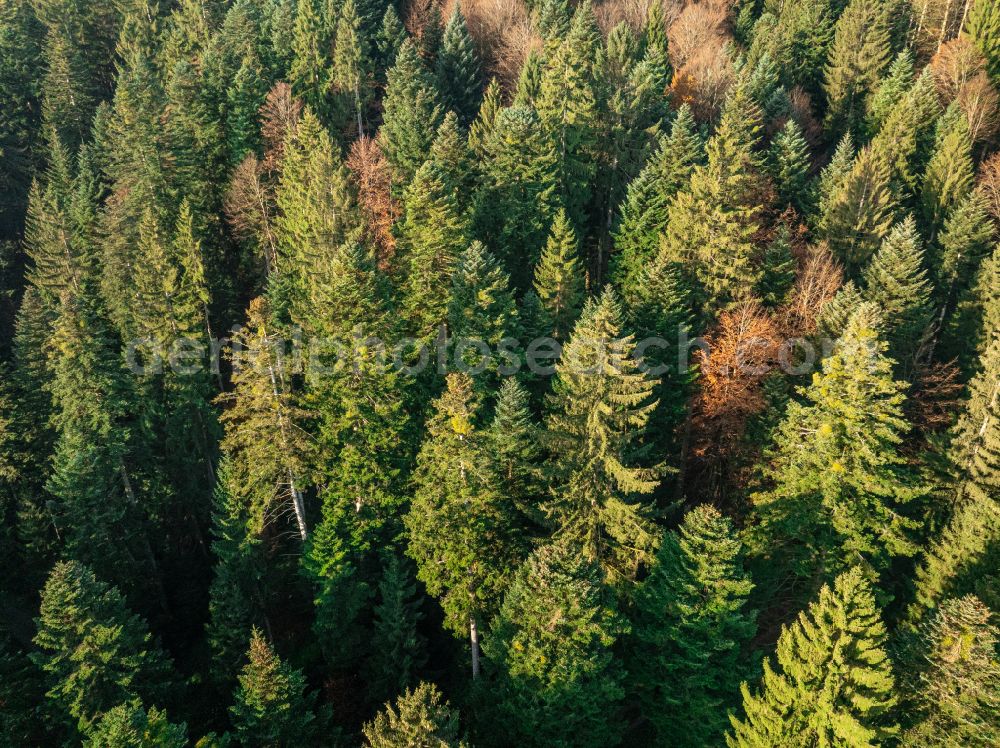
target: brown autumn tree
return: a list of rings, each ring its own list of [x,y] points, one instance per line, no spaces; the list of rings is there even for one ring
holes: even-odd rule
[[[964,84],[957,96],[956,101],[968,120],[971,139],[975,143],[989,143],[1000,130],[1000,95],[986,72],[981,72]]]
[[[1000,151],[989,157],[980,167],[978,178],[978,187],[987,198],[990,212],[994,219],[1000,222]]]
[[[817,328],[817,320],[822,309],[836,294],[843,283],[843,268],[835,259],[824,242],[823,242],[809,248],[799,262],[796,273],[796,280],[788,302],[780,311],[780,325],[783,335],[788,338],[809,336],[814,334]]]
[[[356,188],[360,207],[365,219],[367,233],[379,251],[379,263],[384,269],[390,265],[395,251],[395,239],[391,228],[401,213],[401,207],[391,194],[392,180],[389,165],[376,139],[364,135],[352,143],[346,163]]]

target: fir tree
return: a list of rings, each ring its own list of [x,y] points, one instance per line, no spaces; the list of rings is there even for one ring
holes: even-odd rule
[[[994,224],[989,220],[985,197],[980,191],[973,191],[956,205],[945,221],[936,245],[932,245],[928,265],[932,270],[936,300],[945,312],[951,312],[958,297],[966,291],[975,275],[975,270],[988,254],[995,231]]]
[[[380,69],[384,71],[392,67],[395,63],[400,50],[407,38],[407,34],[393,4],[389,3],[386,8],[376,40],[376,45],[379,57]]]
[[[497,118],[502,108],[500,85],[496,78],[491,78],[486,87],[477,115],[469,127],[468,142],[469,149],[477,156],[481,155],[486,142],[493,132]],[[532,109],[531,105],[527,105],[522,108]]]
[[[576,236],[564,210],[560,210],[556,215],[551,234],[535,271],[534,287],[539,297],[545,314],[548,332],[556,340],[566,340],[581,310],[586,290],[584,272],[578,257],[578,244]]]
[[[885,651],[886,633],[870,585],[861,569],[856,567],[837,577],[832,588],[824,585],[817,599],[791,626],[783,629],[777,645],[776,670],[767,659],[759,691],[752,693],[745,682],[742,687],[744,718],[731,717],[733,729],[727,736],[728,746],[819,745],[870,746],[892,740],[898,729],[889,716],[895,703],[893,669]]]
[[[359,16],[354,0],[345,0],[341,9],[336,31],[332,78],[333,84],[349,102],[347,109],[353,110],[358,134],[363,136],[365,132],[363,117],[372,94],[370,79],[373,73],[373,67],[367,40],[362,30],[362,20]]]
[[[478,111],[482,86],[479,59],[470,36],[459,4],[456,4],[445,28],[441,50],[436,63],[436,72],[438,84],[444,106],[457,114],[463,126],[469,126]]]
[[[856,154],[853,136],[848,131],[840,140],[829,163],[822,169],[816,182],[817,202],[817,217],[820,218],[826,214],[842,183],[850,173]]]
[[[667,533],[650,576],[637,591],[628,669],[642,701],[644,713],[656,727],[660,744],[684,746],[715,745],[727,727],[726,708],[732,706],[748,668],[741,651],[755,631],[754,615],[745,608],[752,584],[742,566],[742,548],[730,521],[706,504],[687,513],[678,533]]]
[[[315,706],[315,695],[306,693],[305,679],[302,673],[283,662],[258,629],[254,628],[251,634],[246,664],[239,677],[239,683],[230,712],[236,738],[241,745],[250,747],[279,746],[293,746],[309,744],[316,739],[319,728]]]
[[[889,62],[890,49],[889,18],[886,6],[881,0],[851,0],[836,23],[834,38],[826,65],[824,86],[828,102],[826,121],[828,129],[837,136],[849,131],[857,133],[863,121],[868,99],[874,92]]]
[[[169,722],[165,713],[153,707],[146,710],[138,700],[120,704],[104,714],[89,737],[84,743],[85,748],[144,748],[161,745],[165,748],[183,748],[189,744],[184,723],[177,725]]]
[[[331,92],[333,71],[331,67],[329,37],[324,28],[324,21],[317,0],[296,0],[292,60],[288,76],[294,95],[302,100],[317,116],[328,123],[333,112]]]
[[[658,252],[661,236],[666,228],[670,201],[679,190],[686,185],[693,169],[702,159],[703,147],[689,106],[682,105],[671,127],[670,135],[662,141],[638,176],[629,184],[614,239],[617,254],[612,259],[612,279],[625,294],[635,283]]]
[[[773,140],[769,153],[770,171],[775,183],[782,204],[791,205],[802,214],[808,213],[810,205],[808,186],[810,165],[809,149],[800,128],[794,119],[789,119],[784,127]]]
[[[419,453],[414,478],[416,488],[411,508],[405,519],[409,537],[408,553],[418,564],[418,577],[426,586],[429,593],[438,597],[445,612],[447,626],[457,633],[468,631],[471,648],[473,677],[479,674],[479,625],[491,611],[505,585],[511,568],[520,554],[520,539],[516,536],[512,510],[500,493],[497,477],[492,474],[486,449],[489,443],[484,432],[475,426],[476,410],[471,378],[463,374],[450,374],[447,381],[447,390],[436,402],[427,426],[428,435]]]
[[[513,107],[533,109],[540,89],[543,69],[543,59],[537,50],[531,49],[528,54],[520,70],[516,91],[512,103]]]
[[[510,377],[503,381],[496,396],[495,412],[488,436],[490,443],[489,452],[494,471],[504,486],[504,490],[516,508],[527,521],[537,523],[540,519],[539,502],[542,491],[540,469],[541,450],[539,444],[540,428],[535,424],[529,405],[529,393],[517,379]]]
[[[995,654],[1000,632],[991,621],[992,611],[973,596],[947,600],[921,628],[916,647],[921,658],[905,680],[906,714],[916,724],[904,733],[903,739],[907,745],[920,746],[940,745],[942,738],[959,744],[986,748],[1000,740],[1000,721],[997,716],[1000,687],[1000,661]]]
[[[924,267],[924,252],[914,219],[909,216],[891,229],[880,249],[875,253],[864,273],[865,290],[864,298],[880,307],[884,322],[889,331],[886,339],[890,356],[900,364],[900,371],[907,374],[912,371],[920,344],[932,318],[931,289]]]
[[[622,310],[614,293],[609,288],[598,301],[589,300],[556,367],[556,379],[548,403],[545,439],[552,458],[553,497],[545,507],[559,535],[580,545],[587,559],[599,562],[611,580],[633,579],[640,563],[650,560],[655,546],[655,535],[648,508],[638,497],[652,493],[658,484],[658,469],[634,466],[646,460],[642,437],[656,405],[653,379],[634,358],[634,338],[622,331]]]
[[[885,356],[886,344],[880,340],[871,320],[875,311],[864,305],[853,314],[832,355],[823,361],[823,372],[814,374],[812,384],[801,391],[806,403],[790,402],[776,439],[772,462],[766,470],[776,487],[752,496],[763,521],[759,530],[768,547],[775,548],[775,537],[788,539],[781,546],[782,564],[791,564],[796,577],[825,579],[839,572],[860,556],[879,569],[885,569],[892,556],[912,556],[916,549],[911,535],[920,524],[904,507],[924,493],[908,470],[898,447],[909,427],[902,413],[906,384],[892,378],[892,361]]]
[[[33,661],[45,672],[50,688],[46,695],[74,720],[85,735],[94,729],[98,720],[118,704],[136,698],[153,697],[164,692],[172,675],[169,661],[159,648],[153,644],[145,622],[130,611],[118,590],[97,579],[89,568],[74,561],[56,563],[45,584],[34,642],[40,651],[32,656]]]
[[[408,184],[413,178],[429,150],[444,114],[439,92],[432,76],[426,71],[412,42],[406,39],[401,46],[393,67],[388,73],[388,79],[383,105],[383,123],[379,132],[379,143],[392,168],[396,182],[402,186]]]
[[[966,117],[957,107],[951,107],[939,122],[935,147],[925,172],[920,196],[923,220],[928,234],[933,241],[943,226],[945,220],[971,189],[974,181],[974,170],[972,158],[972,144]]]
[[[394,705],[387,704],[371,723],[364,725],[363,732],[370,748],[396,748],[400,746],[428,746],[432,748],[468,748],[460,738],[460,728],[458,714],[452,710],[437,688],[430,683],[422,683],[414,689],[408,689],[401,694]]]
[[[986,60],[988,73],[995,78],[1000,78],[1000,9],[988,0],[974,0],[965,22],[963,31],[979,50]]]
[[[618,744],[623,729],[614,715],[623,696],[623,675],[611,652],[618,637],[627,630],[627,623],[619,613],[612,593],[603,583],[603,574],[598,564],[586,559],[580,548],[565,542],[544,546],[531,555],[514,576],[487,643],[487,655],[499,672],[499,722],[509,743],[534,742],[547,745],[604,746]]]
[[[891,112],[896,106],[900,100],[904,98],[913,84],[915,75],[913,56],[909,49],[904,49],[897,56],[874,92],[868,102],[868,117],[869,129],[874,132],[878,132],[886,122]]]
[[[426,642],[416,627],[423,617],[420,600],[406,564],[395,555],[391,555],[386,562],[382,577],[379,583],[379,600],[374,609],[374,628],[371,645],[372,655],[368,665],[370,675],[368,683],[369,695],[373,700],[380,701],[403,692],[416,682],[418,673],[427,661]]]

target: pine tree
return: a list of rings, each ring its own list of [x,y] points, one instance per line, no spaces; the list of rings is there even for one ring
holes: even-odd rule
[[[586,225],[586,213],[592,195],[591,184],[595,171],[595,154],[598,144],[600,102],[599,69],[600,33],[589,2],[584,2],[575,10],[568,33],[551,55],[547,55],[536,106],[542,128],[555,147],[558,193],[574,228],[582,232]]]
[[[56,563],[45,584],[34,642],[40,651],[32,655],[32,661],[45,672],[50,688],[47,694],[63,711],[75,720],[82,733],[90,732],[102,715],[120,703],[136,698],[153,697],[166,692],[171,677],[171,666],[162,651],[152,643],[145,621],[130,611],[118,590],[97,579],[89,568],[75,561]]]
[[[770,171],[778,191],[778,195],[782,204],[791,205],[801,214],[807,214],[810,208],[809,173],[811,165],[808,146],[795,119],[789,119],[784,127],[773,140],[769,153]]]
[[[436,74],[439,88],[444,106],[457,114],[462,125],[467,127],[478,112],[482,87],[480,63],[459,4],[456,4],[445,28],[441,50],[436,62]]]
[[[772,461],[766,471],[775,487],[752,497],[761,516],[760,536],[769,552],[781,547],[780,566],[792,566],[792,574],[803,579],[825,579],[841,571],[859,556],[879,569],[885,569],[892,557],[913,555],[916,549],[911,535],[920,525],[904,508],[925,492],[908,471],[899,447],[909,427],[902,414],[906,384],[892,379],[892,361],[885,356],[886,344],[879,339],[872,318],[877,312],[864,304],[852,316],[832,355],[823,361],[823,372],[814,374],[812,384],[800,390],[806,404],[790,401],[784,420],[777,433]],[[788,539],[776,547],[776,537]]]
[[[383,123],[379,132],[379,142],[392,168],[396,183],[402,187],[411,181],[426,157],[444,115],[440,94],[433,78],[425,68],[412,42],[406,39],[401,46],[393,67],[389,70],[385,96],[383,102]]]
[[[748,293],[761,280],[754,237],[759,228],[761,176],[757,155],[752,151],[759,136],[761,114],[745,83],[733,89],[726,103],[718,129],[707,145],[708,164],[695,167],[688,188],[677,194],[670,206],[663,244],[667,260],[680,264],[693,276],[692,280],[700,290],[701,307],[705,316],[711,316]]]
[[[899,370],[907,375],[912,372],[922,339],[932,319],[931,289],[924,266],[924,251],[915,220],[909,216],[893,227],[864,272],[865,300],[878,305],[883,320],[889,332],[886,337],[889,355],[899,363]]]
[[[666,534],[651,573],[636,594],[628,670],[642,701],[643,712],[656,728],[660,744],[688,746],[716,745],[727,726],[726,708],[733,706],[747,669],[741,652],[755,631],[754,614],[745,608],[752,584],[742,565],[742,548],[729,519],[705,504],[688,512],[678,532]]]
[[[364,725],[363,732],[369,748],[397,748],[401,746],[428,746],[434,748],[467,748],[466,743],[461,740],[458,713],[452,710],[437,688],[433,684],[422,683],[414,689],[408,689],[400,695],[394,706],[387,703],[384,708],[371,723]]]
[[[412,182],[407,188],[403,199],[404,215],[398,229],[400,251],[404,253],[407,269],[402,304],[411,330],[421,338],[431,338],[446,319],[449,292],[456,263],[461,252],[467,245],[470,232],[468,217],[459,210],[450,181],[433,162],[427,161],[418,171]]]
[[[703,148],[690,107],[682,104],[671,127],[670,135],[662,140],[643,169],[629,185],[621,211],[621,217],[613,239],[617,253],[612,259],[612,280],[626,295],[658,253],[661,235],[667,227],[669,204],[674,195],[686,185],[693,169],[702,160]]]
[[[634,337],[623,332],[622,311],[614,292],[607,289],[598,301],[589,300],[556,367],[556,378],[548,403],[545,441],[552,458],[553,499],[544,507],[555,525],[557,534],[580,545],[587,559],[599,562],[611,580],[633,579],[640,564],[651,559],[655,544],[655,532],[647,508],[638,497],[652,493],[658,485],[658,468],[634,466],[647,460],[642,439],[650,417],[657,405],[654,395],[655,382],[634,357]]]
[[[566,341],[582,308],[586,292],[584,272],[578,257],[578,241],[565,212],[560,209],[556,216],[547,244],[535,271],[534,287],[539,297],[545,314],[548,333],[557,340]]]
[[[379,600],[374,609],[374,628],[371,644],[372,655],[368,663],[369,675],[368,683],[369,695],[374,701],[381,701],[412,687],[416,681],[418,673],[427,661],[426,642],[416,627],[422,618],[421,603],[406,564],[395,555],[389,555],[379,585]]]
[[[248,660],[239,677],[239,683],[230,712],[236,738],[241,745],[251,747],[309,745],[316,739],[320,727],[315,710],[315,695],[306,693],[306,683],[302,673],[283,662],[258,629],[254,628],[251,635],[247,656]]]
[[[820,233],[827,241],[835,256],[845,264],[850,276],[864,265],[885,237],[894,221],[895,199],[891,189],[889,164],[884,154],[866,146],[858,155],[849,171],[836,184],[825,200],[821,197]],[[828,175],[824,172],[824,182]]]
[[[165,712],[154,707],[145,710],[140,701],[135,700],[117,706],[105,713],[95,727],[93,732],[84,743],[85,748],[143,748],[161,745],[165,748],[183,748],[189,744],[184,723],[178,725],[170,723]]]
[[[979,50],[986,60],[988,73],[995,78],[1000,78],[1000,9],[988,0],[974,0],[967,17],[963,31]]]
[[[1000,688],[1000,661],[995,654],[1000,632],[991,621],[992,611],[974,596],[947,600],[921,628],[918,636],[920,660],[905,683],[907,713],[915,725],[904,733],[903,739],[907,745],[920,746],[940,745],[943,737],[958,744],[985,748],[1000,741],[1000,721],[997,717]]]
[[[497,726],[504,731],[507,744],[528,742],[549,745],[605,746],[619,743],[622,729],[615,714],[623,695],[623,674],[611,651],[618,637],[627,630],[627,623],[619,613],[612,593],[603,583],[602,569],[571,543],[559,542],[542,547],[530,556],[514,577],[487,641],[487,655],[498,672],[499,685]]]
[[[445,612],[445,624],[456,633],[467,631],[470,639],[473,677],[479,674],[479,625],[492,610],[506,583],[511,568],[520,554],[520,539],[516,537],[512,509],[500,494],[497,476],[491,474],[486,434],[475,426],[476,408],[471,379],[465,374],[450,374],[447,380],[447,391],[435,402],[434,412],[427,424],[427,436],[418,456],[414,480],[416,488],[411,508],[405,519],[409,537],[408,555],[417,562],[418,576],[430,594],[438,597]]]
[[[246,327],[234,336],[238,346],[237,367],[232,376],[234,390],[219,397],[219,401],[231,406],[220,416],[227,430],[220,448],[229,459],[242,497],[249,505],[251,531],[258,533],[284,512],[291,508],[300,537],[305,541],[308,533],[304,501],[305,475],[310,458],[311,444],[302,426],[306,413],[296,405],[290,392],[289,373],[279,353],[281,342],[269,333],[269,309],[265,299],[259,298],[252,301],[248,310]]]
[[[826,65],[824,86],[828,103],[826,124],[829,131],[838,136],[849,131],[857,134],[863,123],[867,102],[876,89],[890,61],[890,38],[889,17],[885,3],[880,0],[851,0],[836,23],[834,38]]]
[[[953,431],[949,457],[953,472],[952,495],[953,515],[941,534],[928,548],[916,574],[916,595],[909,611],[910,620],[917,620],[928,610],[939,604],[947,597],[977,592],[988,599],[985,588],[996,583],[995,560],[1000,529],[1000,503],[996,498],[1000,479],[1000,335],[994,330],[992,342],[982,356],[980,373],[969,384],[970,399]]]
[[[489,88],[481,113],[470,134],[470,146],[478,124],[482,124],[482,143],[480,151],[476,151],[484,168],[483,183],[476,197],[476,235],[487,240],[510,271],[517,287],[524,288],[530,284],[530,270],[539,260],[560,203],[557,157],[537,115],[528,108],[502,108],[488,128],[484,117],[491,102]]]
[[[373,63],[367,39],[363,33],[362,20],[359,16],[354,0],[345,0],[341,9],[336,31],[332,78],[333,84],[349,102],[346,109],[353,110],[359,136],[365,135],[364,120],[365,111],[373,94],[371,80],[373,73]]]
[[[972,144],[966,117],[956,106],[952,106],[939,121],[935,148],[925,171],[920,198],[924,224],[931,241],[935,239],[945,220],[972,188],[974,181],[974,168],[972,158]]]
[[[744,719],[731,718],[733,729],[727,736],[727,744],[732,748],[784,745],[824,745],[869,746],[891,741],[899,729],[889,717],[896,701],[892,667],[885,650],[886,634],[870,585],[859,566],[839,575],[832,588],[824,585],[817,599],[791,626],[783,629],[776,650],[777,671],[766,659],[760,689],[754,695],[745,682],[742,687]]]

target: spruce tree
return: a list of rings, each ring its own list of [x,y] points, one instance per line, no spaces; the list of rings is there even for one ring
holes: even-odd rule
[[[632,630],[628,653],[628,669],[645,715],[655,726],[660,744],[684,746],[716,745],[727,725],[726,708],[733,705],[747,669],[742,650],[755,631],[754,614],[746,609],[747,599],[753,585],[743,568],[742,549],[731,522],[711,506],[703,505],[689,511],[677,533],[667,532],[650,575],[636,594]]]
[[[992,611],[972,595],[948,599],[920,629],[915,647],[921,660],[907,674],[904,690],[907,717],[915,724],[902,735],[906,745],[921,746],[941,745],[942,737],[957,744],[986,748],[1000,741],[1000,725],[998,695],[1000,691],[1000,664],[996,652],[1000,632],[992,621]]]
[[[341,9],[337,25],[333,61],[332,82],[349,103],[346,109],[353,112],[358,135],[365,135],[364,118],[365,112],[373,93],[372,88],[373,63],[368,40],[365,36],[360,18],[354,0],[345,0]]]
[[[330,54],[332,50],[330,44],[332,40],[324,27],[324,20],[318,0],[296,0],[294,30],[291,65],[288,76],[294,95],[299,98],[323,121],[329,123],[333,114],[331,90],[333,84]]]
[[[490,470],[487,434],[475,424],[477,406],[470,377],[464,374],[450,374],[447,380],[447,389],[434,404],[434,412],[427,424],[427,436],[418,456],[414,477],[415,491],[411,507],[405,519],[409,540],[407,552],[418,564],[418,576],[430,594],[438,597],[445,612],[445,624],[457,634],[468,632],[471,648],[473,678],[479,675],[479,626],[492,611],[507,581],[510,570],[520,555],[521,538],[517,537],[512,507],[501,494],[497,476]]]
[[[915,220],[909,216],[893,227],[865,270],[864,275],[865,288],[864,299],[879,306],[887,330],[888,355],[898,362],[900,372],[907,376],[912,372],[922,339],[932,320],[931,288],[924,265],[924,251]]]
[[[514,506],[528,523],[537,524],[541,521],[539,506],[542,490],[540,465],[542,453],[539,443],[540,427],[535,423],[530,407],[528,391],[515,377],[508,377],[500,386],[497,394],[494,416],[489,428],[489,453],[494,471],[504,485],[504,489]]]
[[[827,129],[837,137],[848,131],[857,134],[863,123],[867,102],[876,89],[890,60],[890,20],[886,5],[882,0],[851,0],[838,19],[826,66],[824,87],[828,103],[826,121]]]
[[[879,745],[892,740],[898,731],[890,716],[895,703],[893,669],[886,652],[886,633],[870,584],[859,566],[838,576],[832,587],[825,585],[807,611],[800,612],[796,621],[781,631],[776,654],[777,670],[766,658],[760,688],[753,694],[745,682],[742,687],[744,718],[731,717],[732,729],[725,739],[731,748],[789,745],[827,745],[862,746]]]
[[[693,169],[702,160],[703,148],[690,107],[682,104],[671,127],[670,135],[662,140],[643,169],[629,185],[621,211],[621,216],[614,237],[616,255],[612,257],[612,279],[626,295],[658,252],[661,236],[666,228],[670,201],[676,193],[686,185]]]
[[[817,218],[821,219],[827,212],[842,183],[850,173],[856,154],[854,139],[849,131],[839,141],[830,161],[821,171],[816,181],[817,205]]]
[[[481,156],[485,143],[493,132],[497,117],[503,107],[501,99],[501,89],[497,78],[491,78],[487,85],[477,114],[469,128],[468,141],[469,148],[476,156]],[[531,109],[531,105],[524,105],[524,108]]]
[[[380,81],[385,79],[384,73],[394,65],[403,43],[407,40],[408,36],[404,27],[393,4],[388,2],[375,43],[379,55]]]
[[[587,559],[598,562],[612,581],[633,579],[641,563],[651,560],[656,541],[655,530],[641,497],[652,493],[659,483],[659,468],[636,466],[650,461],[643,438],[649,419],[657,405],[654,395],[655,382],[634,357],[634,338],[624,332],[621,305],[610,288],[598,300],[588,301],[556,368],[556,378],[548,402],[545,442],[551,456],[552,499],[544,506],[559,536],[580,545]]]
[[[535,271],[534,287],[541,302],[549,335],[560,341],[566,340],[582,308],[586,290],[584,272],[578,257],[578,241],[565,212],[560,209],[556,216],[547,244]]]
[[[964,33],[975,45],[982,54],[986,61],[988,73],[995,79],[1000,78],[1000,9],[988,0],[974,0],[965,22]]]
[[[573,544],[562,541],[539,548],[524,563],[513,578],[487,642],[487,656],[498,672],[498,723],[508,744],[527,742],[551,745],[600,746],[616,745],[621,739],[622,726],[615,715],[623,695],[623,674],[611,651],[619,636],[627,631],[627,623],[618,611],[612,591],[604,585],[602,569]]]
[[[75,561],[58,562],[51,572],[42,591],[40,612],[34,641],[39,650],[31,658],[45,673],[50,688],[47,694],[63,712],[73,718],[81,731],[86,734],[93,730],[98,720],[117,705],[135,698],[153,698],[166,692],[172,675],[169,660],[152,641],[145,621],[130,611],[118,590],[99,580],[89,568]]]
[[[171,724],[163,711],[153,707],[145,709],[140,701],[134,700],[115,707],[104,714],[89,737],[84,743],[84,748],[144,748],[156,746],[167,748],[183,748],[189,744],[185,724]]]
[[[412,42],[406,39],[401,46],[392,69],[388,73],[386,91],[383,101],[383,123],[379,131],[379,142],[386,157],[391,165],[396,184],[404,186],[410,182],[425,159],[444,114],[441,98],[434,79],[425,68]]]
[[[527,108],[532,109],[540,90],[543,67],[543,59],[537,50],[533,49],[528,52],[520,71],[516,90],[512,103],[513,107]]]
[[[466,743],[460,739],[460,726],[457,712],[451,709],[439,691],[433,684],[422,683],[415,688],[401,693],[394,705],[386,703],[384,710],[379,713],[374,720],[363,727],[363,733],[370,748],[397,748],[401,746],[427,746],[433,748],[467,748]]]
[[[779,200],[785,205],[791,205],[801,214],[806,214],[810,209],[809,174],[811,166],[808,146],[795,119],[789,119],[783,129],[775,136],[769,152],[770,172],[777,188]]]
[[[380,702],[413,686],[417,679],[417,675],[427,661],[426,640],[418,630],[419,621],[423,618],[420,599],[407,564],[394,554],[388,557],[378,586],[379,599],[374,608],[374,628],[371,644],[371,657],[368,663],[368,691],[372,700]]]
[[[436,74],[439,88],[444,106],[457,114],[462,125],[467,127],[472,121],[478,111],[482,87],[479,59],[462,14],[460,4],[456,4],[445,28],[441,49],[436,62]]]
[[[305,678],[302,673],[284,663],[258,629],[254,628],[251,635],[247,655],[248,660],[239,677],[239,682],[230,711],[235,736],[241,745],[251,747],[309,745],[317,738],[320,727],[315,709],[315,694],[307,694]]]
[[[932,242],[943,227],[946,219],[971,189],[974,181],[974,167],[972,157],[972,144],[966,117],[957,106],[952,106],[939,121],[935,147],[925,172],[920,196],[924,226]]]
[[[885,125],[891,112],[907,94],[913,84],[915,75],[913,55],[910,50],[905,49],[898,54],[869,100],[867,118],[870,131],[877,132]]]
[[[911,556],[917,551],[911,534],[921,525],[905,507],[925,492],[908,469],[899,447],[909,427],[902,413],[906,384],[892,379],[892,363],[873,325],[876,312],[865,304],[853,314],[832,355],[823,360],[823,372],[814,374],[812,384],[800,390],[805,402],[791,401],[776,437],[772,460],[766,471],[775,487],[752,497],[763,522],[758,529],[768,554],[781,547],[781,558],[774,561],[800,579],[828,579],[861,557],[883,571],[894,556]],[[774,545],[779,536],[785,542]]]
[[[956,301],[972,283],[975,272],[989,252],[996,229],[989,218],[985,196],[978,190],[969,194],[956,205],[945,221],[936,245],[932,245],[928,265],[931,269],[937,303],[946,312],[952,311]]]

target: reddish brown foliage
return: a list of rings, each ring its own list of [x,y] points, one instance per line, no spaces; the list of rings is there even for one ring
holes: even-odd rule
[[[804,337],[814,333],[817,326],[817,319],[822,309],[836,294],[843,282],[843,268],[833,257],[826,245],[822,244],[809,248],[804,257],[800,257],[795,285],[788,303],[781,311],[781,326],[784,334],[789,337]]]
[[[224,208],[228,223],[237,239],[256,248],[263,262],[265,272],[269,273],[274,269],[277,255],[277,241],[272,223],[276,210],[273,190],[266,180],[264,167],[255,154],[247,156],[234,172],[224,199]]]
[[[978,178],[979,188],[987,199],[991,213],[996,220],[1000,222],[1000,153],[995,153],[981,165]]]
[[[284,82],[279,82],[272,88],[260,110],[261,120],[261,133],[264,140],[265,150],[263,165],[264,171],[271,173],[278,171],[284,154],[284,142],[289,132],[295,129],[302,111],[302,102],[293,97],[290,85]]]
[[[357,189],[360,207],[365,215],[369,236],[379,249],[380,264],[384,267],[390,264],[395,248],[395,239],[392,232],[392,226],[400,214],[400,207],[391,195],[391,170],[376,140],[368,137],[360,137],[352,144],[346,163]]]
[[[981,72],[965,83],[959,92],[957,98],[958,105],[966,115],[973,142],[989,142],[997,133],[1000,128],[1000,98],[996,89],[985,72]]]
[[[980,51],[964,37],[955,39],[943,45],[931,61],[930,68],[939,95],[946,105],[955,99],[964,85],[985,70],[986,61]]]
[[[471,35],[477,45],[487,76],[496,76],[505,91],[511,91],[516,84],[522,64],[532,48],[541,48],[541,41],[535,32],[524,3],[519,0],[462,0],[461,5]],[[450,13],[451,5],[458,0],[449,0],[445,5],[445,18]]]
[[[925,433],[936,431],[949,427],[953,422],[955,413],[959,412],[964,388],[960,376],[960,371],[956,364],[952,362],[935,362],[918,368],[914,375],[913,391],[907,403],[907,408],[911,422],[918,431]]]

